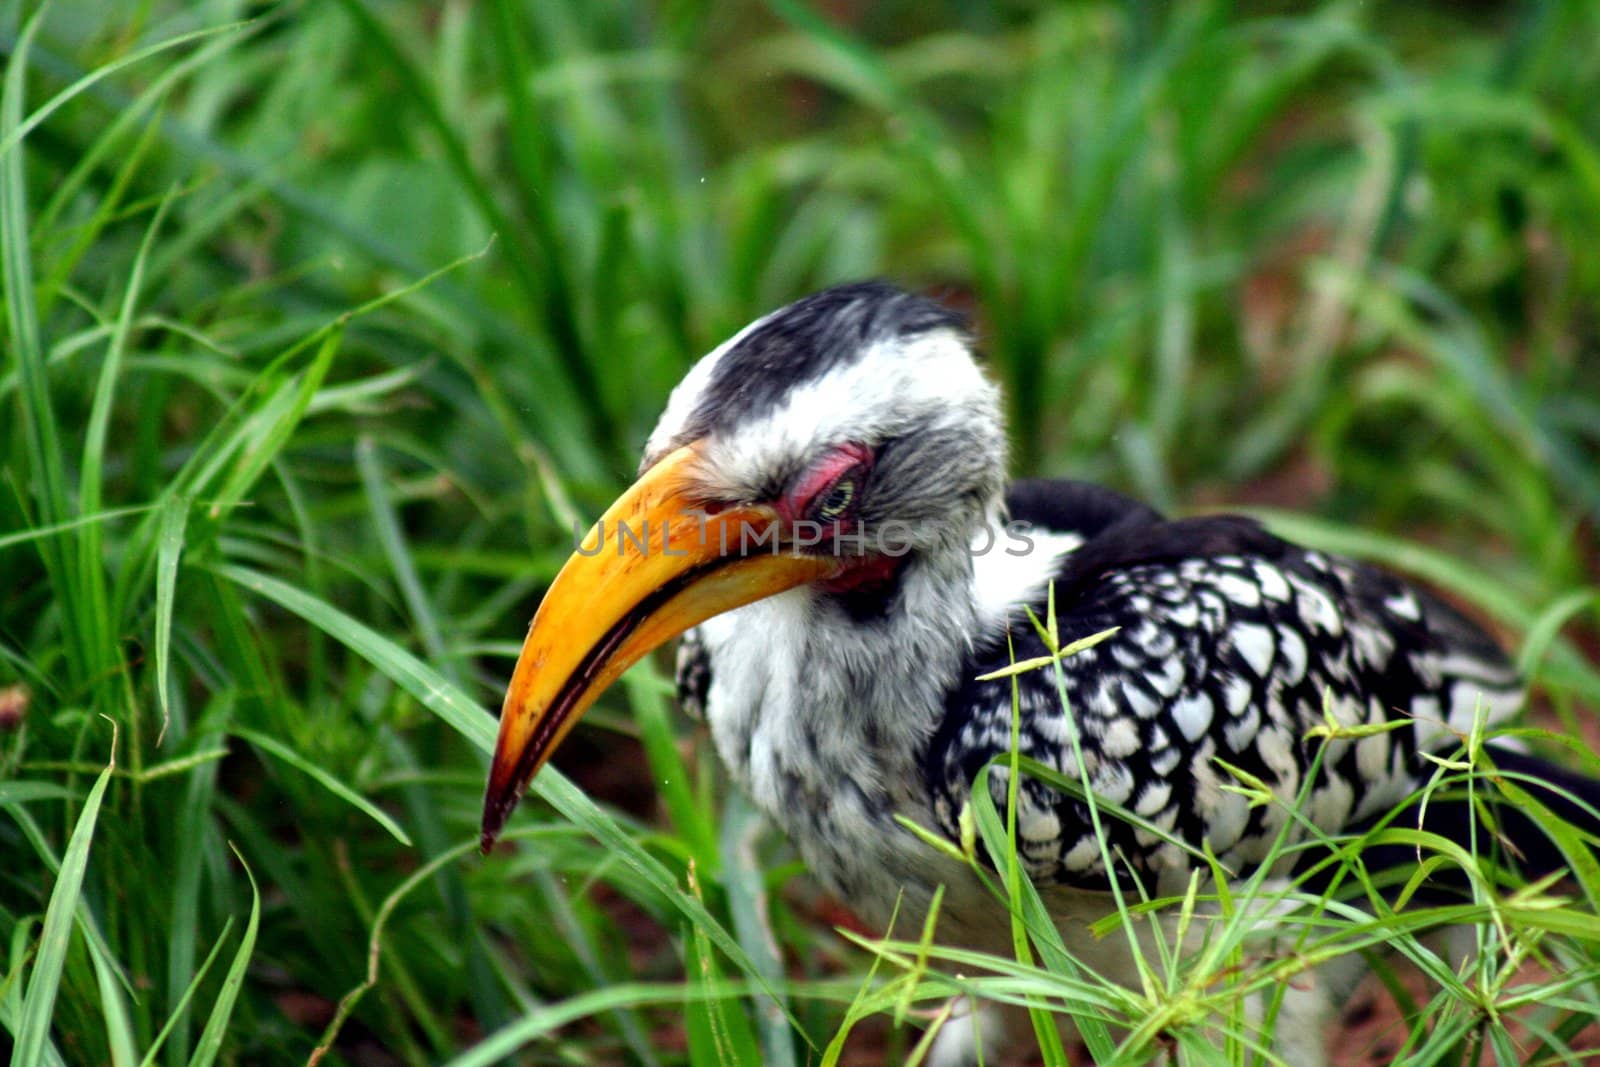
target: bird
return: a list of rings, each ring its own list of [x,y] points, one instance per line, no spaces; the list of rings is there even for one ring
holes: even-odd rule
[[[873,929],[918,930],[939,895],[936,937],[943,943],[1009,954],[1011,916],[974,872],[910,827],[959,845],[980,775],[1004,812],[1012,749],[1082,787],[1074,792],[1024,774],[1016,784],[1015,850],[1070,949],[1111,980],[1138,985],[1129,942],[1087,932],[1112,909],[1117,886],[1180,895],[1209,857],[1241,878],[1270,858],[1275,840],[1351,832],[1417,795],[1465,736],[1508,721],[1524,704],[1524,682],[1496,640],[1442,598],[1379,567],[1282,540],[1251,518],[1218,513],[1172,519],[1121,493],[1076,480],[1007,479],[1008,450],[1000,394],[983,367],[967,316],[930,297],[876,279],[827,288],[760,317],[700,359],[674,389],[644,448],[638,476],[581,541],[537,608],[507,689],[485,798],[481,844],[488,851],[527,784],[597,696],[631,664],[679,635],[678,689],[684,707],[703,718],[732,779],[790,839],[811,873]],[[1563,815],[1594,826],[1600,787],[1515,748],[1495,748],[1496,764],[1549,784],[1542,797]],[[1279,1017],[1279,1051],[1287,1063],[1319,1064],[1327,994]],[[1512,811],[1499,827],[1538,874],[1563,862],[1527,817]],[[932,1062],[970,1063],[1000,1024],[941,1032]],[[1464,806],[1438,803],[1428,828],[1465,834]],[[1412,848],[1389,848],[1395,865],[1416,864]]]

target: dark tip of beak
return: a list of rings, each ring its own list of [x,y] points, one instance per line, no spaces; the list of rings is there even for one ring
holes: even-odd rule
[[[514,791],[509,794],[509,799],[503,794],[499,796],[493,795],[486,797],[480,832],[480,853],[486,856],[490,854],[516,802],[516,795]]]

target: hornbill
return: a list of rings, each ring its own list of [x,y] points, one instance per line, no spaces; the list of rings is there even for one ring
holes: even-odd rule
[[[1006,480],[1006,441],[997,390],[980,369],[965,318],[937,302],[878,281],[830,288],[764,316],[701,359],[675,389],[644,451],[638,480],[607,511],[554,581],[533,619],[504,702],[482,821],[487,851],[529,781],[599,693],[640,657],[682,633],[678,680],[684,704],[702,712],[731,775],[791,838],[813,874],[872,926],[917,930],[938,886],[946,887],[935,936],[961,946],[1010,951],[1010,916],[970,868],[919,839],[897,816],[959,841],[963,809],[982,768],[1003,812],[1011,747],[1080,783],[1109,811],[1097,836],[1085,798],[1029,777],[1018,783],[1015,846],[1071,949],[1106,977],[1137,985],[1128,939],[1090,937],[1087,924],[1109,912],[1114,878],[1156,895],[1181,892],[1208,853],[1240,876],[1264,860],[1280,832],[1298,842],[1312,825],[1332,835],[1380,817],[1418,791],[1474,724],[1503,722],[1523,699],[1518,673],[1484,631],[1439,599],[1377,568],[1287,542],[1237,515],[1168,519],[1138,501],[1079,481]],[[1551,783],[1546,800],[1581,818],[1600,806],[1595,785],[1507,748],[1495,761]],[[1309,995],[1279,1014],[1279,1050],[1290,1064],[1322,1060],[1314,1017],[1328,998]],[[992,676],[1014,662],[1051,654],[1028,612],[1043,619],[1052,596],[1059,644],[1105,634],[1051,671]],[[1524,816],[1500,823],[1533,868],[1558,868],[1562,858]],[[952,1028],[935,1049],[945,1062],[963,1062],[974,1036]],[[1466,831],[1466,820],[1439,803],[1429,828]],[[1253,803],[1240,779],[1269,788],[1277,803]],[[1415,853],[1400,847],[1388,858],[1414,864]]]

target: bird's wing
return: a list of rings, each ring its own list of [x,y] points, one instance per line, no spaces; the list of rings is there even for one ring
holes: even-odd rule
[[[1016,676],[1021,753],[1081,780],[1106,804],[1101,814],[1116,871],[1152,878],[1151,889],[1181,884],[1200,859],[1163,838],[1166,834],[1198,850],[1207,845],[1231,868],[1242,873],[1264,856],[1287,817],[1283,804],[1252,805],[1221,760],[1266,784],[1284,801],[1296,798],[1319,745],[1306,734],[1324,721],[1324,698],[1337,721],[1352,728],[1408,718],[1405,727],[1330,741],[1304,814],[1330,832],[1391,807],[1416,788],[1419,750],[1451,749],[1482,707],[1492,721],[1505,718],[1521,703],[1520,683],[1502,651],[1477,626],[1438,600],[1377,569],[1288,544],[1246,518],[1218,517],[1166,521],[1138,507],[1095,518],[1099,533],[1051,565],[1061,643],[1117,628],[1104,642],[1061,662],[1066,708],[1050,668]],[[925,763],[937,818],[953,836],[974,775],[1011,744],[1012,678],[977,681],[977,676],[1048,652],[1018,605],[1006,629],[991,634],[970,660],[963,685],[953,692]],[[1020,784],[1018,846],[1034,878],[1103,887],[1107,870],[1084,803],[1030,778]],[[1004,805],[1006,769],[996,765],[989,779],[997,803]],[[1044,619],[1043,595],[1031,607]]]

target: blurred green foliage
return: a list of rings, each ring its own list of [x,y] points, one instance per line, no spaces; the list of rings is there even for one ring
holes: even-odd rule
[[[1600,6],[1583,0],[1512,3],[883,3],[308,2],[0,3],[0,241],[6,298],[0,374],[0,705],[0,1028],[74,1062],[227,1058],[239,1063],[303,1058],[327,1032],[340,1062],[437,1062],[518,1019],[538,1061],[708,1062],[757,1040],[771,1063],[805,1049],[786,1024],[718,991],[720,981],[853,979],[863,965],[814,913],[776,842],[737,838],[703,739],[669,716],[661,679],[642,668],[594,718],[642,741],[654,790],[605,755],[572,769],[635,815],[584,814],[639,854],[607,862],[579,828],[539,807],[522,822],[533,844],[493,863],[462,859],[481,795],[482,757],[464,716],[494,702],[527,616],[573,534],[621,486],[669,390],[694,358],[760,312],[833,281],[883,274],[969,307],[1009,400],[1017,471],[1077,474],[1132,489],[1159,504],[1258,503],[1322,514],[1296,532],[1421,571],[1496,619],[1570,727],[1600,691],[1593,660],[1600,483],[1600,48]],[[812,1042],[825,1046],[851,996],[821,988],[788,1004]],[[677,1029],[685,960],[707,1007]],[[590,1022],[565,1028],[538,1009],[576,995]],[[116,732],[116,765],[97,815],[83,815]],[[371,990],[367,928],[390,911]],[[28,982],[55,946],[63,955],[60,982]],[[80,889],[55,872],[87,858]],[[681,899],[692,864],[703,909]]]

